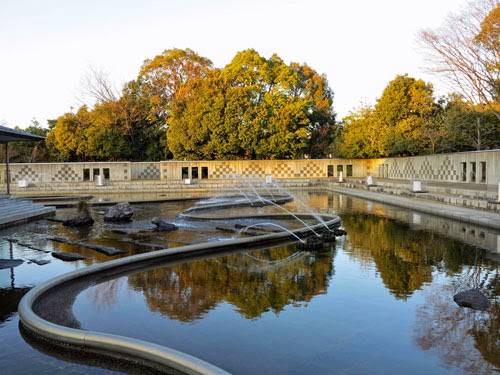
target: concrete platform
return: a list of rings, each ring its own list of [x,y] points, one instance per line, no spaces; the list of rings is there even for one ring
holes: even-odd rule
[[[430,192],[423,194],[414,194],[404,189],[388,188],[363,187],[363,185],[351,184],[332,184],[326,189],[340,193],[408,209],[443,217],[458,221],[496,229],[500,229],[500,213],[497,211],[500,205],[476,198],[466,198],[462,196],[446,195],[434,192]],[[489,206],[482,207],[474,203],[483,202]],[[455,193],[460,195],[460,189]],[[463,201],[463,205],[459,204]]]
[[[0,228],[4,228],[10,226],[20,224],[54,214],[56,209],[55,207],[40,205],[42,204],[36,204],[29,200],[19,198],[15,198],[7,195],[0,195]]]

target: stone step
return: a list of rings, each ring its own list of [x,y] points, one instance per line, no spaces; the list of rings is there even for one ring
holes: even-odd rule
[[[38,218],[49,214],[55,212],[49,207],[44,207],[42,208],[34,209],[29,211],[12,213],[12,215],[0,216],[0,226],[16,222],[21,221]]]
[[[17,208],[9,210],[5,210],[5,211],[0,210],[0,218],[3,217],[7,217],[11,216],[15,214],[24,214],[28,213],[29,214],[30,212],[42,209],[43,209],[47,208],[43,206],[27,206],[25,207]]]
[[[11,199],[13,200],[5,201],[0,201],[0,212],[8,212],[18,210],[28,209],[32,207],[39,207],[43,206],[39,204],[35,204],[29,201],[23,200]]]
[[[55,213],[55,207],[47,207],[40,204],[36,204],[28,200],[11,197],[0,196],[0,228],[9,226],[35,219]]]

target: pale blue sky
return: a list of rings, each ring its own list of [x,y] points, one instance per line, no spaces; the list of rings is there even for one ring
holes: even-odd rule
[[[45,127],[47,119],[54,119],[79,105],[77,98],[82,78],[91,66],[110,73],[116,85],[135,79],[143,61],[171,48],[190,48],[199,54],[212,60],[218,68],[228,64],[238,51],[253,47],[267,59],[275,52],[286,62],[305,62],[317,71],[326,75],[335,94],[334,107],[339,120],[363,102],[374,103],[388,83],[400,73],[432,82],[440,91],[439,78],[424,74],[416,40],[416,33],[424,28],[440,26],[449,12],[457,12],[466,4],[466,0],[356,0],[263,0],[243,1],[214,0],[0,0],[0,122],[12,127],[18,125],[24,128],[35,118]]]

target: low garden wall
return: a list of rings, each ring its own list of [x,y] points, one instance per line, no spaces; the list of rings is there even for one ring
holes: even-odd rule
[[[364,179],[368,177],[389,179],[412,180],[447,183],[462,183],[484,185],[497,185],[500,181],[500,150],[469,152],[409,157],[376,159],[312,159],[290,160],[248,160],[226,161],[172,161],[150,162],[104,162],[82,163],[48,163],[10,164],[10,186],[23,187],[52,184],[100,184],[106,181],[123,182],[141,181],[178,182],[185,181],[189,183],[199,180],[208,180],[212,181],[251,178],[275,180],[286,179],[347,179],[351,178]],[[0,167],[0,189],[6,186],[6,167],[4,163]]]

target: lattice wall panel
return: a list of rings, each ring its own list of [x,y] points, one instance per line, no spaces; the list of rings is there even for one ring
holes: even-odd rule
[[[448,181],[458,181],[460,177],[459,173],[455,168],[451,160],[447,157],[446,157],[441,165],[438,170],[436,178],[439,180]]]
[[[211,175],[212,178],[222,178],[226,177],[233,176],[237,173],[236,172],[231,166],[229,163],[222,163],[216,165]]]
[[[140,180],[149,180],[160,179],[160,166],[156,164],[153,164],[146,166],[143,171],[140,172],[137,177]]]
[[[419,171],[419,178],[428,179],[433,179],[434,177],[434,171],[432,167],[431,162],[427,159],[425,159],[422,164]]]
[[[326,171],[319,164],[315,163],[308,163],[308,164],[302,167],[299,172],[295,177],[302,177],[306,176],[310,178],[314,178],[325,177],[327,176]]]
[[[295,173],[295,172],[290,166],[285,163],[279,163],[272,169],[272,174],[274,178],[294,178],[296,174]]]
[[[265,171],[263,167],[261,165],[257,164],[251,164],[247,166],[242,170],[242,175],[247,176],[257,176],[264,177],[265,175]]]
[[[81,181],[82,179],[80,175],[68,165],[64,165],[52,176],[51,181],[56,182],[66,182]]]
[[[13,174],[12,179],[14,181],[15,181],[23,179],[28,179],[28,181],[33,182],[37,182],[42,180],[40,175],[28,165],[21,167],[21,169],[17,172]]]

